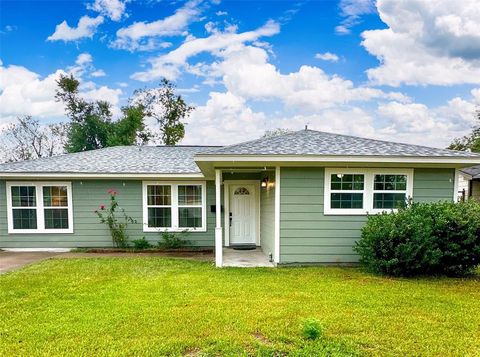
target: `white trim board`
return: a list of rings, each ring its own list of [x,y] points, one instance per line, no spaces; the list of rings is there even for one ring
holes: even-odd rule
[[[275,221],[274,228],[274,260],[275,264],[280,263],[280,232],[281,210],[281,169],[278,165],[275,169],[275,202],[274,221]]]
[[[480,164],[480,157],[427,157],[387,156],[359,156],[313,155],[216,155],[196,155],[194,159],[197,162],[279,162],[343,162],[347,163],[352,162],[366,163],[364,162],[372,163],[376,162],[381,163],[422,163],[445,164]]]
[[[163,178],[172,179],[181,179],[179,180],[196,178],[205,179],[204,175],[201,173],[176,174],[170,173],[131,173],[50,173],[18,172],[0,173],[0,178],[14,178],[18,179],[27,178],[47,178],[92,179],[110,179],[114,178],[123,179],[165,179]]]

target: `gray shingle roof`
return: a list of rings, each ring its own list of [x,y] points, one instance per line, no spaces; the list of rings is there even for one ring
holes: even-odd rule
[[[197,146],[120,146],[78,153],[61,155],[53,157],[12,163],[0,164],[0,173],[53,174],[61,173],[70,174],[195,174],[201,172],[195,161],[196,155],[330,155],[348,156],[419,157],[476,158],[480,161],[480,154],[389,142],[308,130],[303,130],[274,137],[264,138],[226,147]]]
[[[479,179],[480,179],[480,165],[476,166],[470,167],[469,168],[465,168],[461,170],[462,172],[472,176],[472,178]]]
[[[53,157],[5,164],[0,164],[0,173],[114,173],[118,174],[179,173],[201,173],[194,160],[194,154],[213,149],[212,147],[190,146],[178,146],[174,147],[164,146],[119,146],[77,153],[61,155]]]
[[[317,131],[311,130],[303,130],[276,136],[263,138],[239,144],[212,149],[201,154],[214,155],[313,155],[366,156],[396,156],[419,157],[476,157],[480,158],[480,155],[468,152],[458,151],[383,141]]]

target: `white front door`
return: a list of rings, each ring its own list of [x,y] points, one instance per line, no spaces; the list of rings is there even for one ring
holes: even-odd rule
[[[256,240],[257,224],[256,219],[257,215],[256,198],[256,190],[254,184],[230,184],[230,210],[229,214],[230,222],[230,244],[256,244],[257,238]]]

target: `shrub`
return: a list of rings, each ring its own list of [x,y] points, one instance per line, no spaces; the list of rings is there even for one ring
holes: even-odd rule
[[[149,244],[151,243],[147,241],[145,237],[141,237],[143,238],[135,240],[132,241],[134,249],[137,250],[143,250],[147,249],[152,248],[152,244]]]
[[[127,216],[124,209],[119,207],[117,199],[116,200],[117,192],[114,190],[110,189],[107,191],[110,197],[109,205],[108,209],[103,203],[98,210],[94,210],[100,219],[101,223],[106,224],[109,229],[112,239],[114,246],[121,248],[125,248],[128,247],[128,236],[126,232],[129,223],[137,223],[131,217]],[[119,210],[121,217],[117,217]]]
[[[427,203],[412,203],[396,212],[369,216],[367,222],[362,230],[362,236],[354,248],[360,254],[360,261],[369,271],[397,276],[430,275],[463,275],[472,271],[480,262],[480,203],[471,200],[466,202],[457,203],[449,202]]]
[[[315,340],[319,338],[323,334],[323,330],[324,330],[321,324],[317,319],[313,318],[307,318],[303,323],[303,335],[306,339]]]
[[[168,232],[162,232],[161,235],[161,239],[158,243],[159,248],[170,249],[179,249],[184,247],[187,245],[187,241],[186,241],[180,237],[182,236],[172,233]],[[186,232],[181,232],[184,233]]]

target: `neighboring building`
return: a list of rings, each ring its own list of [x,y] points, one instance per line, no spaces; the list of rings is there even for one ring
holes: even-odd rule
[[[470,198],[474,198],[480,201],[480,166],[472,166],[474,167],[465,168],[460,170],[459,183],[460,181],[461,185],[459,185],[459,193],[466,199]]]
[[[278,264],[299,263],[348,263],[358,261],[352,248],[359,237],[367,214],[395,209],[409,197],[418,202],[455,200],[458,192],[458,169],[480,163],[479,154],[388,142],[307,130],[303,130],[225,147],[178,146],[172,147],[116,147],[35,160],[0,165],[0,247],[9,248],[72,247],[107,247],[112,245],[109,233],[94,212],[102,204],[108,203],[107,189],[116,189],[121,207],[138,222],[128,226],[131,239],[146,238],[153,241],[159,240],[161,231],[179,232],[189,230],[187,238],[195,246],[216,247],[216,265],[223,265],[223,246],[244,245],[257,245]]]

